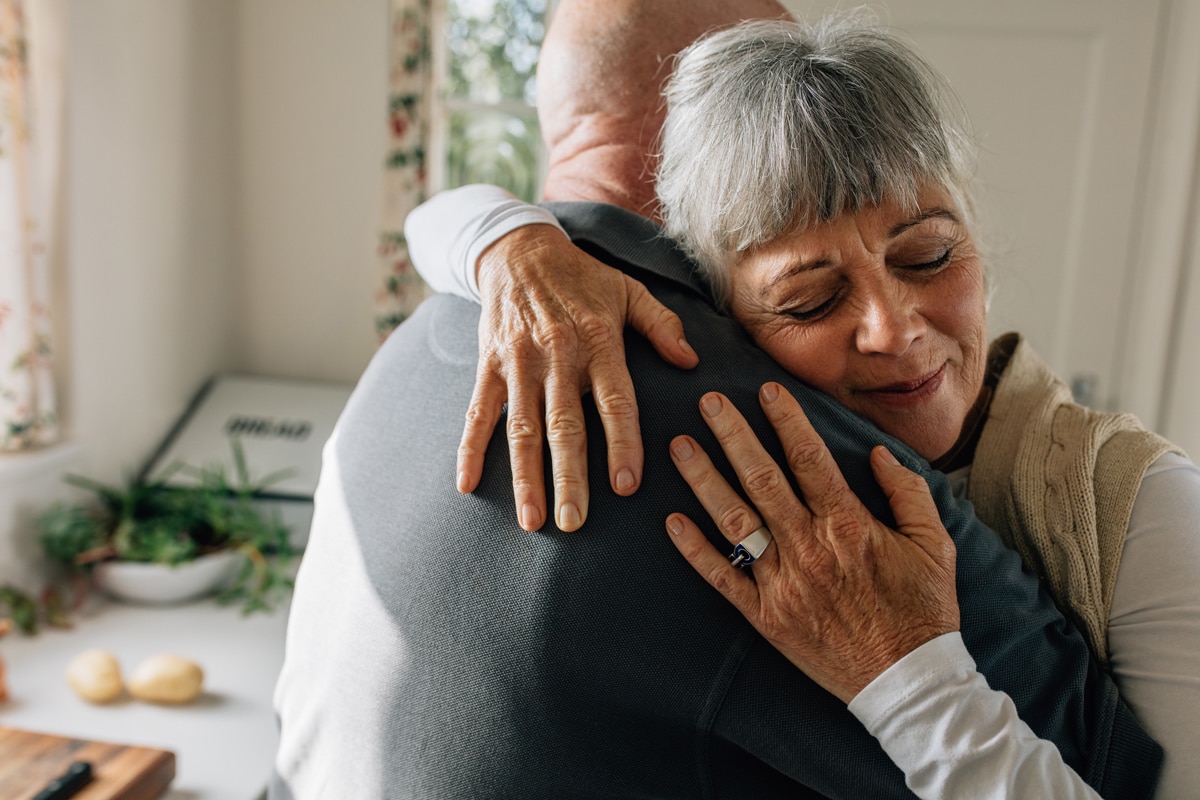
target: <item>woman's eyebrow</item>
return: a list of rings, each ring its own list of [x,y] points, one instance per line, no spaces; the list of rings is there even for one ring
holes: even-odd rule
[[[833,261],[825,258],[809,261],[801,260],[768,281],[760,288],[759,293],[760,297],[764,297],[777,285],[800,273],[829,267],[833,265]]]
[[[937,218],[942,218],[947,219],[957,224],[961,224],[959,219],[951,210],[939,208],[935,208],[923,212],[912,218],[896,225],[889,232],[888,239],[894,239],[905,231],[930,219]]]

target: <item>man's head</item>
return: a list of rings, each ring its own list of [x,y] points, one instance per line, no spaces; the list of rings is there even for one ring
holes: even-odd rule
[[[657,220],[659,216],[654,187],[655,161],[654,154],[666,111],[660,94],[672,71],[674,55],[707,33],[747,20],[788,18],[787,10],[775,0],[562,0],[544,42],[538,69],[538,108],[542,134],[549,147],[549,170],[544,191],[545,200],[586,200],[608,202]]]

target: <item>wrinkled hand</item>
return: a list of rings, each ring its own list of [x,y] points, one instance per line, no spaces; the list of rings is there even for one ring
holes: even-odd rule
[[[682,324],[676,315],[652,297],[641,283],[581,252],[553,225],[531,225],[511,232],[484,251],[479,263],[479,284],[483,302],[479,330],[479,368],[458,455],[457,480],[459,492],[472,492],[480,480],[487,445],[507,400],[507,430],[518,519],[524,530],[538,530],[546,520],[546,498],[543,477],[543,435],[549,442],[556,502],[555,519],[560,530],[576,531],[587,518],[589,499],[586,462],[586,432],[580,395],[592,391],[607,438],[610,484],[619,495],[631,495],[641,482],[643,455],[635,393],[624,359],[623,333],[626,323],[646,337],[665,361],[686,369],[699,361],[685,339]]]
[[[774,541],[751,567],[754,576],[730,564],[686,515],[672,514],[666,524],[683,556],[715,588],[723,594],[773,646],[826,690],[847,702],[888,667],[925,642],[960,627],[955,584],[955,551],[923,478],[901,466],[884,446],[871,452],[872,469],[889,502],[900,530],[893,531],[874,518],[851,491],[822,440],[809,423],[798,402],[777,384],[767,383],[760,392],[760,403],[778,434],[804,499],[797,497],[781,470],[728,399],[713,392],[701,399],[702,414],[724,449],[754,507],[748,505],[724,480],[698,444],[688,436],[677,437],[670,448],[677,467],[729,542],[736,543],[765,523]]]

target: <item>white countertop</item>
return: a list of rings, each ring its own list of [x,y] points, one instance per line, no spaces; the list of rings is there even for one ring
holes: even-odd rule
[[[0,724],[39,732],[160,748],[175,751],[177,775],[166,797],[170,800],[254,800],[264,789],[279,738],[270,699],[283,658],[287,608],[243,617],[236,606],[220,606],[208,600],[169,608],[140,607],[105,601],[94,603],[85,614],[74,614],[75,628],[65,631],[44,628],[33,638],[14,632],[0,641],[0,654],[6,660],[10,700],[0,705]],[[198,662],[205,671],[205,693],[194,704],[180,707],[157,706],[126,698],[102,707],[86,703],[69,688],[65,676],[68,662],[81,651],[100,647],[116,655],[126,679],[143,658],[159,653],[173,653]]]

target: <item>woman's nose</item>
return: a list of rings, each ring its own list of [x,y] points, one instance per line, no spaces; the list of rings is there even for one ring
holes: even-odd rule
[[[883,354],[897,356],[904,355],[912,344],[926,333],[926,322],[910,292],[904,287],[881,287],[876,291],[872,292],[864,306],[856,337],[856,346],[863,354]]]

